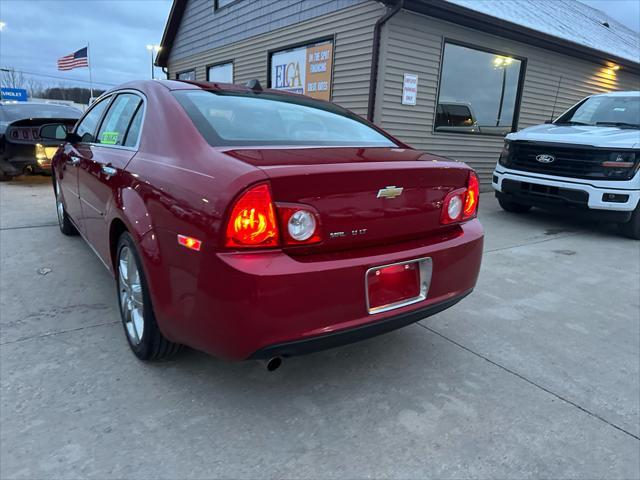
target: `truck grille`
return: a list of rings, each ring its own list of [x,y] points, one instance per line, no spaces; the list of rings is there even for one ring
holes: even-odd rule
[[[550,144],[514,141],[511,145],[508,166],[520,170],[565,177],[588,179],[624,180],[631,178],[637,169],[636,168],[616,169],[603,167],[602,163],[610,160],[611,156],[618,152],[611,150],[596,149],[592,147],[575,145],[561,146]],[[552,155],[555,159],[550,163],[542,163],[536,159],[541,155]]]

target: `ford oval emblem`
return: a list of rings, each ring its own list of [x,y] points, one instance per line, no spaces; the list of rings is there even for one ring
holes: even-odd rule
[[[547,164],[552,163],[555,161],[555,156],[548,154],[540,154],[536,156],[536,160],[541,163]]]

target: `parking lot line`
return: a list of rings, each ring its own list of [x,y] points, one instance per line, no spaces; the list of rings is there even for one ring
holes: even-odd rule
[[[639,436],[611,422],[599,415],[587,409],[573,401],[537,383],[523,375],[499,363],[492,360],[484,355],[473,350],[437,331],[419,322],[417,325],[437,335],[459,347],[495,366],[547,393],[593,417],[639,441]]]

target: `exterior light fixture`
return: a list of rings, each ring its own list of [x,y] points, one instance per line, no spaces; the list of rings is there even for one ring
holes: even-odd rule
[[[497,56],[493,58],[493,64],[495,68],[501,68],[505,67],[509,65],[513,62],[513,57]]]

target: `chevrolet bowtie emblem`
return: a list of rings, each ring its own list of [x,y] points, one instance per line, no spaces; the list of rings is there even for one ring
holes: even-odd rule
[[[378,191],[377,198],[383,198],[392,199],[397,197],[401,195],[403,191],[403,187],[388,186]]]

